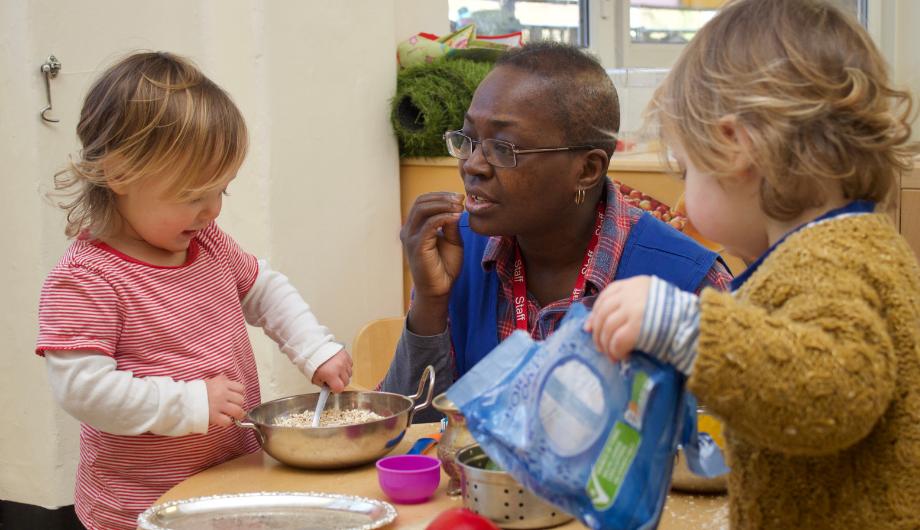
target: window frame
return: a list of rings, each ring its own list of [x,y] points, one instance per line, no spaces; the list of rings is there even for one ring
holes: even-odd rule
[[[630,37],[629,0],[588,0],[587,5],[589,16],[587,33],[589,39],[587,48],[600,59],[605,68],[670,68],[685,46],[680,44],[634,43]],[[858,4],[857,16],[878,45],[885,51],[884,30],[890,25],[891,9],[887,9],[882,0],[857,0]]]

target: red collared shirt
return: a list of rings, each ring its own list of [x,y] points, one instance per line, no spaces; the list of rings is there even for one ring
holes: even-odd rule
[[[586,301],[591,300],[612,281],[631,228],[645,211],[627,203],[615,184],[608,179],[606,184],[607,196],[606,211],[596,255],[587,268],[585,293],[581,300]],[[498,275],[500,283],[497,312],[499,341],[503,340],[515,330],[512,278],[514,263],[514,243],[511,237],[498,236],[490,238],[481,263],[486,270],[494,268]],[[535,298],[528,291],[527,304],[527,315],[532,337],[538,340],[544,339],[554,331],[571,305],[570,297],[555,301],[541,307]],[[707,274],[706,279],[700,288],[711,286],[720,290],[728,290],[733,276],[718,260]]]

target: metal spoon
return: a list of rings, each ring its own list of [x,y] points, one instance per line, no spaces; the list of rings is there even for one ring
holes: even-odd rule
[[[314,414],[312,421],[312,427],[320,427],[320,419],[330,392],[330,387],[323,385],[320,393],[317,405],[315,409]]]

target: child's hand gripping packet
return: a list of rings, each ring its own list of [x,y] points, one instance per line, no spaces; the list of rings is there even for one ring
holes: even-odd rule
[[[696,432],[696,401],[684,388],[684,377],[673,368],[637,351],[627,361],[614,363],[595,349],[590,334],[582,329],[589,311],[581,304],[574,304],[556,332],[544,342],[535,342],[522,330],[512,334],[448,390],[448,397],[460,408],[475,439],[497,464],[537,495],[567,511],[592,528],[643,529],[656,527],[668,492],[676,449],[682,443],[691,471],[708,477],[728,472],[720,452],[710,437]]]

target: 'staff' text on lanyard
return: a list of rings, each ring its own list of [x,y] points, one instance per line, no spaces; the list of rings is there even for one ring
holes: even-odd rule
[[[515,243],[515,258],[512,281],[515,312],[515,325],[517,329],[529,331],[527,311],[527,292],[525,270],[519,246]],[[605,200],[598,203],[596,215],[596,220],[593,232],[571,296],[572,304],[583,295],[586,282],[586,272],[598,244],[603,223],[605,210]]]

